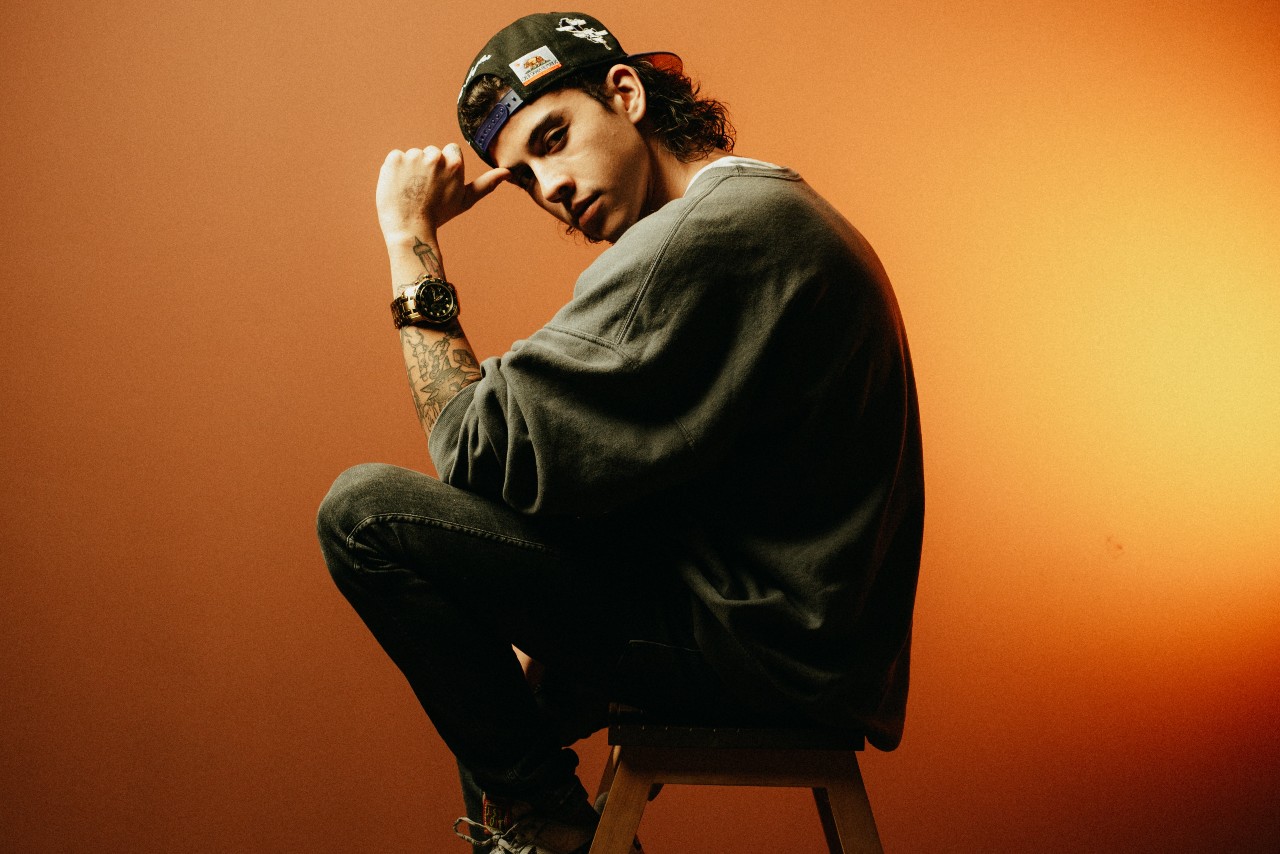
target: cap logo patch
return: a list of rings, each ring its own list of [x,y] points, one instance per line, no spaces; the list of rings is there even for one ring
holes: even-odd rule
[[[521,83],[526,87],[541,77],[561,67],[562,63],[547,46],[543,46],[521,57],[509,65]]]
[[[586,26],[587,22],[585,19],[564,17],[559,20],[556,30],[560,32],[566,32],[576,37],[585,39],[609,49],[609,45],[604,37],[609,34],[607,30],[590,28]]]

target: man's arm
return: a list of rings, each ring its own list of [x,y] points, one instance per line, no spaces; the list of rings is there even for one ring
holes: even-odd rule
[[[442,279],[446,279],[437,234],[439,226],[469,209],[505,179],[509,173],[503,169],[490,170],[470,184],[465,182],[460,148],[452,144],[440,149],[433,147],[390,152],[381,169],[376,193],[379,221],[388,251],[393,292],[396,296],[424,272]],[[428,438],[444,406],[465,386],[481,377],[479,366],[460,324],[456,321],[441,329],[406,326],[401,329],[401,339],[408,377],[420,423]]]

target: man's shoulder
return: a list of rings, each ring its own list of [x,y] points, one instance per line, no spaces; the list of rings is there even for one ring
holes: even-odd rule
[[[731,204],[735,200],[747,197],[766,199],[770,197],[785,197],[812,192],[799,174],[790,168],[752,159],[730,156],[714,162],[697,173],[681,200],[698,207],[708,201],[713,205]],[[740,214],[750,212],[739,209]]]
[[[797,263],[820,263],[832,253],[846,255],[852,239],[849,223],[792,169],[763,162],[726,158],[696,174],[684,195],[635,223],[610,249],[600,255],[580,278],[578,293],[599,281],[633,278],[648,282],[656,274],[681,276],[694,272],[727,276],[763,257],[775,257],[784,247],[808,246],[807,262],[797,256]]]
[[[785,167],[734,158],[737,162],[705,168],[692,181],[684,195],[637,223],[635,237],[645,244],[665,246],[673,242],[693,242],[711,249],[724,242],[737,245],[746,235],[758,235],[795,226],[795,220],[810,217],[822,201],[797,172]]]
[[[671,212],[680,222],[668,222],[673,240],[693,242],[704,250],[729,252],[754,246],[762,248],[808,243],[816,250],[823,245],[833,249],[849,245],[851,228],[845,217],[817,192],[795,171],[789,168],[749,162],[708,169],[697,177],[682,200],[686,207]]]

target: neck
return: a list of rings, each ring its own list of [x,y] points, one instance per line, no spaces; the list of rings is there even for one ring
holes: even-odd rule
[[[656,210],[672,200],[683,196],[693,177],[704,166],[729,154],[721,149],[715,149],[706,155],[693,161],[683,162],[663,146],[655,141],[650,147],[653,178],[650,191],[650,211]]]

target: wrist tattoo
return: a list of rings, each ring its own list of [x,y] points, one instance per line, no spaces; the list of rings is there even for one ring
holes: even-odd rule
[[[419,238],[415,236],[415,243],[412,251],[418,258],[424,269],[432,274],[439,275],[440,269],[439,260],[437,255],[430,245],[424,242]],[[430,264],[427,263],[429,258]]]

